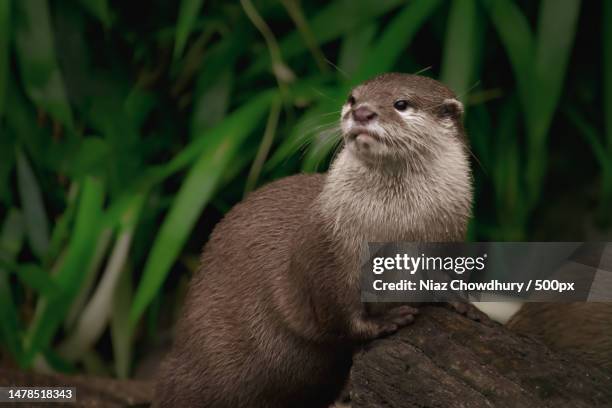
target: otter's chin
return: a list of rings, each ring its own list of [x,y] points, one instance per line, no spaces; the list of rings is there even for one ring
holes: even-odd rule
[[[347,147],[352,154],[358,157],[369,161],[378,159],[382,156],[386,155],[387,151],[387,147],[374,135],[367,133],[359,133],[348,136],[346,142]]]

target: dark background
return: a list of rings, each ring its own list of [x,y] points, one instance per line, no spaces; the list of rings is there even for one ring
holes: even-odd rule
[[[338,111],[352,86],[380,72],[398,71],[432,76],[452,87],[466,106],[466,127],[474,157],[475,213],[468,237],[472,240],[524,241],[609,240],[612,197],[612,1],[413,0],[257,1],[228,2],[195,0],[138,2],[98,0],[0,0],[0,357],[3,365],[126,377],[143,370],[143,363],[170,339],[170,329],[190,274],[196,269],[200,250],[217,220],[249,191],[271,180],[301,171],[324,171],[339,139],[336,129]]]

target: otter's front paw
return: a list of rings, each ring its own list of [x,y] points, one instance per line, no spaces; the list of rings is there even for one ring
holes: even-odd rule
[[[418,309],[407,305],[403,305],[398,307],[391,309],[377,319],[380,330],[378,334],[380,336],[386,336],[395,333],[398,329],[407,325],[413,322],[416,314],[418,314]]]
[[[446,305],[455,311],[460,314],[465,316],[469,319],[474,321],[483,322],[488,320],[488,316],[470,303],[462,302],[450,302]]]

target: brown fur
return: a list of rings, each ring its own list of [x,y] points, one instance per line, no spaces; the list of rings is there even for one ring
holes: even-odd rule
[[[612,372],[612,303],[594,302],[590,303],[527,303],[507,322],[507,327],[517,332],[538,337],[552,349],[575,357],[595,366],[600,366]]]
[[[394,331],[413,320],[414,309],[404,305],[375,316],[368,314],[361,303],[358,274],[360,257],[368,241],[419,240],[450,241],[463,239],[470,212],[471,182],[457,115],[458,102],[447,102],[452,93],[435,81],[407,75],[396,74],[371,81],[356,89],[361,101],[377,111],[383,134],[378,134],[372,150],[362,151],[349,136],[352,128],[344,116],[346,146],[341,152],[327,175],[297,175],[274,182],[249,195],[245,201],[235,206],[216,227],[204,250],[201,270],[194,276],[177,330],[174,348],[161,370],[156,387],[156,405],[165,407],[250,408],[325,407],[334,401],[347,378],[354,348],[360,343]],[[414,124],[400,121],[390,126],[393,111],[385,111],[394,101],[393,93],[421,98],[425,102],[412,113],[417,119]],[[424,167],[419,153],[407,143],[428,143],[429,165]],[[452,109],[444,118],[430,111],[446,104]],[[383,139],[391,143],[385,148],[380,148]]]

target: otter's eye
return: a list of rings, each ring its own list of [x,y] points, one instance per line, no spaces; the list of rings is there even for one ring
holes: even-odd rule
[[[348,104],[352,106],[353,105],[354,105],[356,101],[353,95],[350,95],[347,101]]]
[[[393,105],[396,110],[400,111],[404,111],[409,107],[412,105],[406,100],[398,100]]]

